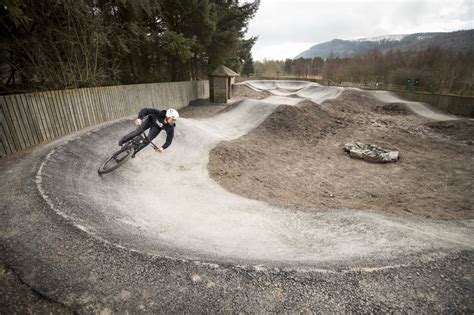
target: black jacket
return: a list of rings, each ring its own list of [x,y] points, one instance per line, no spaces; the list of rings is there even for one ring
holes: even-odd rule
[[[138,118],[142,120],[147,116],[149,116],[152,118],[153,122],[158,128],[160,131],[164,129],[166,131],[167,135],[165,144],[163,145],[163,149],[166,149],[171,144],[174,137],[174,129],[176,124],[171,125],[163,123],[166,117],[166,110],[160,110],[152,108],[144,108],[139,111]]]

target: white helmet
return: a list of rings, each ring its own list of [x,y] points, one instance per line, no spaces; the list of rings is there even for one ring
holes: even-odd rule
[[[173,109],[172,110],[171,108],[166,111],[166,117],[168,118],[172,118],[176,120],[178,117],[179,119],[179,114],[177,110]]]

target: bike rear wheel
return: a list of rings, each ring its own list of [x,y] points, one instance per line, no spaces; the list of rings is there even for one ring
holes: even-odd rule
[[[100,174],[110,173],[111,172],[119,167],[124,164],[127,160],[131,158],[134,152],[134,148],[131,146],[125,146],[118,151],[117,151],[111,156],[99,167],[98,172]]]

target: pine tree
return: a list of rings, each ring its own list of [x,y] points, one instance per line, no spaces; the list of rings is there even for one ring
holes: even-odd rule
[[[242,74],[246,76],[250,76],[254,74],[254,64],[252,56],[249,56],[245,61],[243,65],[242,72]]]

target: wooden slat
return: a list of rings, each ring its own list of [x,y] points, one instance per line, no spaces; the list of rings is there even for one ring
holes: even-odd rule
[[[7,156],[8,152],[7,154],[7,150],[6,148],[7,144],[6,143],[4,144],[3,140],[0,136],[0,157],[4,157]]]
[[[121,118],[126,116],[127,109],[126,108],[126,103],[120,87],[116,86],[114,88],[114,93],[116,96],[116,104],[118,111],[118,118]]]
[[[2,130],[8,144],[8,148],[11,154],[12,153],[13,153],[20,149],[16,144],[17,141],[15,133],[14,135],[14,130],[10,120],[7,112],[6,105],[4,97],[0,96],[0,122],[2,125]]]
[[[147,84],[143,86],[144,100],[146,104],[147,107],[154,107],[152,100],[152,95],[151,97],[152,92],[151,89],[151,85],[149,84]]]
[[[12,116],[15,129],[19,137],[22,149],[29,147],[29,138],[23,125],[22,121],[22,117],[19,104],[18,103],[15,95],[10,95],[6,97],[10,98],[9,99],[8,104],[11,111]]]
[[[87,106],[84,89],[78,89],[77,91],[77,95],[78,103],[80,107],[83,114],[82,113],[83,122],[84,120],[84,125],[85,127],[89,127],[91,124],[90,120],[91,121],[89,112],[87,108]]]
[[[92,99],[90,89],[87,88],[83,90],[85,92],[84,96],[86,100],[88,114],[89,112],[90,121],[90,125],[92,126],[97,124],[97,118],[95,114],[94,109],[92,105]]]
[[[74,97],[75,90],[74,89],[70,89],[68,92],[67,96],[69,100],[69,103],[74,114],[74,122],[76,127],[76,131],[78,131],[82,129],[83,128],[82,126],[81,119],[82,115],[81,115],[79,107],[78,107]]]
[[[103,122],[105,121],[109,121],[110,119],[110,115],[109,104],[105,93],[104,88],[96,88],[96,91],[103,114]]]
[[[74,133],[75,132],[81,129],[80,127],[79,120],[79,115],[77,109],[75,108],[73,100],[71,96],[72,90],[67,90],[62,93],[64,97],[66,103],[68,106],[70,114],[71,112],[70,120],[74,129]]]
[[[169,89],[165,88],[165,85],[167,84],[160,84],[160,91],[163,96],[160,100],[159,105],[160,108],[164,108],[166,104],[172,105],[170,104],[169,103],[169,96],[170,92]]]
[[[32,97],[34,97],[38,112],[43,122],[43,126],[45,131],[44,134],[46,138],[44,139],[48,140],[54,138],[54,136],[49,118],[48,112],[44,102],[44,97],[43,93],[37,93],[32,95]]]
[[[39,95],[37,93],[35,94],[26,94],[24,95],[31,107],[34,112],[37,119],[38,126],[40,130],[41,134],[41,141],[43,141],[49,138],[48,133],[48,128],[43,114],[38,103],[39,103],[40,99]]]
[[[20,98],[23,104],[25,111],[28,116],[26,122],[29,126],[30,130],[32,133],[33,139],[35,144],[38,144],[44,141],[40,125],[39,126],[38,116],[31,101],[28,101],[28,96],[27,98],[26,94],[22,94],[21,93]]]
[[[150,105],[153,106],[156,104],[154,93],[154,86],[153,84],[149,84],[147,88],[147,91]]]
[[[131,91],[131,94],[134,98],[134,106],[140,108],[144,107],[143,106],[140,95],[139,89],[136,88]]]
[[[98,123],[98,119],[94,108],[92,99],[91,92],[89,88],[84,88],[84,95],[89,113],[91,118],[91,126],[95,125]]]
[[[129,106],[128,106],[130,114],[131,113],[133,113],[137,111],[136,109],[137,107],[138,100],[137,100],[135,91],[132,91],[130,87],[128,85],[126,88],[126,94]]]
[[[113,113],[113,105],[110,99],[110,96],[108,91],[108,87],[103,88],[105,89],[101,89],[102,96],[105,103],[104,102],[105,107],[104,107],[106,115],[106,121],[112,121],[114,116]]]
[[[22,130],[22,126],[20,123],[21,116],[19,113],[19,109],[17,108],[17,104],[14,98],[14,96],[10,95],[6,96],[7,100],[8,108],[10,112],[11,119],[12,119],[15,131],[18,136],[19,142],[21,149],[25,149],[30,145],[27,145],[27,140],[23,128]]]
[[[11,111],[11,105],[8,100],[7,102],[7,97],[0,96],[0,105],[1,105],[8,129],[12,138],[12,143],[13,145],[12,150],[15,149],[14,152],[19,151],[22,149],[20,137],[16,130],[15,126],[14,121],[13,111]]]
[[[63,111],[64,115],[64,121],[66,125],[67,133],[68,134],[75,132],[74,127],[73,119],[73,114],[72,114],[63,91],[58,91],[57,95],[61,104],[61,107]]]
[[[116,101],[116,97],[115,90],[113,86],[110,86],[108,89],[109,101],[111,105],[112,111],[112,120],[115,120],[119,118],[120,117],[118,113],[118,105]]]
[[[132,104],[134,107],[135,108],[141,105],[139,105],[141,101],[140,100],[140,96],[139,92],[137,88],[128,87],[129,93],[128,93],[132,99]]]
[[[63,125],[63,120],[59,106],[55,97],[55,95],[53,91],[50,91],[46,92],[48,97],[47,99],[50,107],[52,118],[52,123],[57,132],[57,137],[60,137],[66,134],[66,132]]]
[[[43,129],[41,119],[38,114],[35,107],[34,103],[32,101],[31,97],[30,97],[26,94],[21,94],[24,103],[27,107],[27,109],[31,115],[30,127],[36,136],[36,144],[38,144],[44,141],[46,139],[43,135]]]
[[[10,131],[6,122],[3,111],[3,106],[1,106],[0,109],[0,139],[4,145],[5,155],[15,152],[15,150],[13,140],[11,136]]]
[[[84,119],[85,113],[84,114],[83,109],[79,96],[79,91],[78,89],[74,89],[71,94],[71,99],[72,97],[74,107],[75,107],[78,114],[78,121],[80,128],[80,129],[84,129],[87,126]]]
[[[29,118],[25,111],[25,109],[23,105],[21,100],[20,95],[14,95],[14,96],[18,110],[19,116],[19,125],[20,125],[24,135],[27,138],[24,138],[26,144],[28,148],[29,147],[35,144],[34,140],[33,135],[28,122]]]
[[[115,93],[115,88],[112,86],[110,86],[109,88],[110,102],[111,106],[112,104],[112,119],[114,120],[119,118],[119,116],[117,110],[118,110],[117,97]]]
[[[154,106],[158,108],[162,108],[164,104],[165,102],[166,104],[166,96],[164,92],[163,91],[162,84],[158,84],[154,86]]]
[[[7,123],[6,122],[5,115],[4,117],[3,107],[0,102],[0,140],[2,144],[3,148],[2,157],[6,156],[15,152],[16,151],[12,137]]]
[[[110,90],[111,92],[111,88],[110,87],[106,87],[106,89],[104,89],[105,96],[107,104],[108,111],[108,121],[111,121],[115,119],[115,105],[113,102],[112,96]]]
[[[97,124],[99,120],[97,116],[97,114],[93,105],[93,102],[90,89],[88,88],[86,88],[85,90],[84,88],[87,105],[87,107],[91,116],[91,126],[95,125]]]
[[[124,86],[124,98],[126,102],[127,107],[127,112],[130,113],[134,113],[135,111],[136,102],[135,95],[132,95],[132,92],[130,91],[128,86]]]
[[[123,86],[118,86],[117,88],[116,86],[116,91],[118,98],[118,104],[120,111],[119,110],[120,116],[120,117],[124,117],[128,116],[129,111],[128,108],[128,101],[124,95]]]
[[[69,101],[68,94],[68,92],[64,90],[65,91],[60,91],[60,97],[62,101],[64,111],[66,116],[65,116],[67,124],[69,128],[68,134],[75,132],[77,129],[75,122],[75,116]]]
[[[103,122],[104,120],[104,114],[102,110],[101,105],[100,99],[98,96],[97,89],[95,88],[91,88],[92,103],[94,107],[98,120],[97,124],[99,124]]]
[[[140,86],[136,86],[133,92],[135,95],[137,101],[136,102],[136,103],[140,109],[146,106],[145,102],[143,101],[143,97],[142,88]]]
[[[96,118],[95,125],[98,124],[100,124],[102,120],[101,114],[98,102],[96,96],[95,90],[93,88],[89,88],[89,92],[90,102],[91,107]]]
[[[117,86],[115,86],[114,89],[114,93],[116,96],[116,102],[118,118],[122,118],[125,117],[127,112],[125,99],[124,98],[122,94],[121,87]]]
[[[118,118],[117,108],[118,110],[117,98],[115,92],[115,88],[112,86],[110,86],[109,89],[110,103],[112,106],[112,120],[118,119],[119,117]]]
[[[66,127],[67,133],[65,134],[69,134],[74,132],[74,124],[72,120],[73,115],[69,107],[64,91],[56,91],[58,99],[61,105],[61,108],[63,112],[64,116],[64,120]]]
[[[93,117],[93,124],[91,125],[95,125],[99,123],[100,121],[100,119],[96,109],[94,100],[93,93],[91,88],[87,88],[86,91],[87,91],[88,105],[90,110]]]
[[[68,94],[70,105],[71,103],[71,107],[74,113],[74,120],[76,125],[76,129],[77,131],[83,129],[84,127],[82,123],[82,114],[78,105],[75,98],[75,89],[71,89],[73,90],[69,90],[69,94]]]
[[[64,99],[63,94],[59,91],[55,91],[55,96],[58,102],[62,116],[63,121],[65,129],[66,135],[69,134],[74,131],[73,127],[70,121],[70,115],[67,104]]]
[[[143,85],[142,88],[141,92],[142,98],[142,106],[150,107],[154,107],[154,103],[153,105],[151,101],[150,103],[150,91],[148,83],[147,85]]]
[[[106,119],[104,110],[103,109],[103,104],[101,98],[100,91],[96,88],[92,88],[92,94],[94,102],[95,107],[98,114],[99,120],[99,124],[103,122]]]
[[[156,101],[157,97],[156,84],[152,84],[150,90],[151,88],[151,95],[153,104],[154,104],[158,103]]]
[[[44,141],[43,134],[42,136],[41,129],[38,119],[39,119],[34,109],[33,103],[29,100],[26,94],[20,94],[21,98],[25,107],[25,110],[30,117],[27,121],[29,123],[31,132],[33,133],[33,139],[35,140],[35,144],[38,144]]]
[[[163,98],[161,94],[160,85],[154,85],[153,88],[153,103],[155,107],[162,107],[161,104],[162,98]]]
[[[127,116],[128,112],[127,106],[127,102],[123,94],[123,90],[121,86],[116,86],[118,87],[115,87],[117,98],[118,96],[117,103],[118,107],[119,105],[119,114],[120,118],[125,117]]]
[[[50,98],[47,92],[44,92],[40,93],[40,98],[43,110],[45,114],[45,116],[47,120],[49,131],[51,135],[51,139],[58,137],[59,137],[60,133],[56,124],[54,120],[53,110],[53,106],[50,101]]]
[[[71,89],[67,95],[68,96],[71,107],[74,114],[74,120],[76,128],[76,131],[80,130],[84,128],[82,122],[82,115],[75,99],[75,89]]]
[[[110,113],[109,106],[110,104],[108,103],[104,89],[96,88],[98,93],[98,95],[101,100],[101,107],[103,111],[104,115],[103,113],[104,120],[103,122],[111,120],[110,119]]]
[[[68,115],[65,109],[65,105],[60,93],[60,91],[54,91],[54,97],[57,103],[59,112],[61,117],[61,121],[63,124],[64,132],[63,136],[68,134],[72,131],[68,121]]]
[[[11,150],[9,142],[6,136],[6,132],[4,127],[4,123],[2,123],[2,119],[0,117],[0,141],[3,145],[4,149],[4,154],[0,157],[2,157],[10,154],[14,152]],[[0,115],[1,116],[2,116],[1,112]]]
[[[51,110],[51,112],[53,116],[53,124],[58,132],[58,137],[59,137],[63,136],[66,132],[63,125],[63,120],[60,109],[53,91],[49,91],[48,94],[48,100]]]

